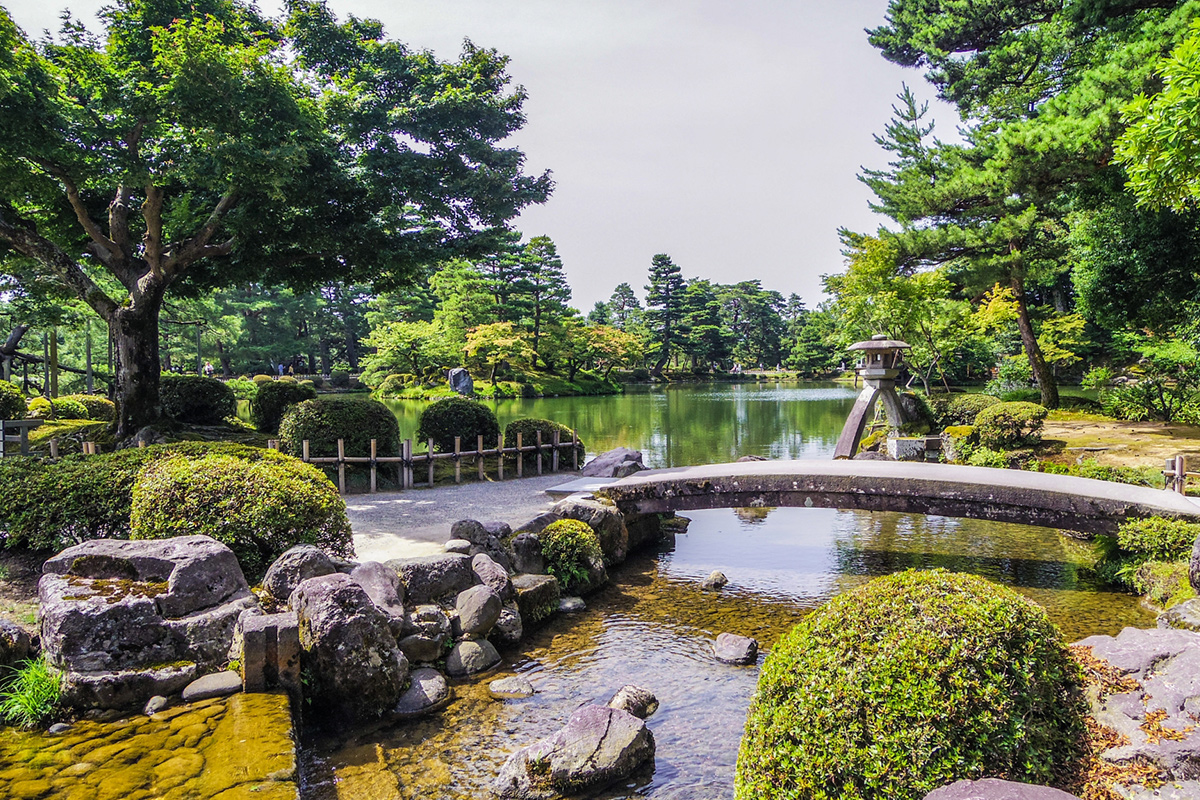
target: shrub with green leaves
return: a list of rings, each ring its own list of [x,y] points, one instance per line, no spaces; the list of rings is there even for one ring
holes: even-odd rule
[[[49,664],[44,657],[26,661],[17,669],[12,670],[12,675],[0,685],[0,717],[9,724],[28,729],[39,727],[53,718],[59,709],[62,689],[62,674]]]
[[[275,379],[273,376],[264,374],[256,374],[250,380],[260,387],[265,384],[273,382]]]
[[[413,386],[419,383],[417,377],[411,374],[404,373],[400,374],[391,374],[386,376],[380,383],[375,392],[379,397],[394,397],[401,394]]]
[[[62,398],[80,403],[85,409],[87,416],[82,418],[100,421],[115,421],[117,409],[115,403],[102,396],[91,394],[76,394]]]
[[[279,435],[283,451],[297,456],[302,454],[302,442],[307,439],[310,443],[310,455],[314,457],[337,456],[337,439],[344,439],[347,456],[361,457],[369,455],[371,438],[377,441],[377,456],[391,456],[399,455],[399,427],[396,418],[386,406],[376,400],[360,397],[335,396],[306,400],[287,408],[279,425]]]
[[[25,418],[27,409],[26,401],[22,392],[17,386],[7,381],[0,380],[0,420],[19,420]]]
[[[158,539],[197,534],[209,536],[230,546],[250,579],[259,578],[279,555],[296,544],[312,544],[337,557],[353,556],[353,547],[344,502],[330,481],[319,470],[292,457],[250,462],[226,455],[212,454],[194,459],[183,457],[164,458],[147,465],[139,475],[132,491],[131,539]]]
[[[1117,543],[1123,553],[1143,557],[1150,560],[1167,561],[1189,558],[1200,531],[1200,525],[1179,520],[1158,517],[1125,521],[1118,527]]]
[[[335,387],[344,389],[349,387],[351,382],[351,377],[349,372],[345,371],[333,371],[330,375],[329,380],[330,384]]]
[[[296,382],[282,380],[264,384],[257,392],[251,415],[254,425],[262,432],[273,433],[277,432],[284,413],[291,406],[307,400],[316,399],[317,395],[316,390],[311,385],[303,386]]]
[[[598,566],[603,566],[603,555],[597,535],[588,524],[579,520],[563,519],[550,524],[538,534],[542,552],[548,573],[558,579],[564,593],[574,593],[588,585],[590,572]]]
[[[236,416],[236,398],[232,389],[219,380],[198,376],[162,374],[160,381],[160,399],[165,412],[179,422],[203,425],[220,424],[225,418]]]
[[[1134,485],[1146,486],[1152,488],[1163,488],[1164,479],[1160,469],[1153,467],[1126,467],[1101,464],[1094,459],[1085,459],[1081,464],[1060,464],[1046,461],[1036,462],[1030,465],[1027,469],[1052,474],[1067,475]]]
[[[985,409],[1001,402],[999,398],[984,394],[953,394],[946,402],[941,421],[942,426],[961,425],[974,425],[978,414]]]
[[[550,445],[553,441],[553,436],[557,432],[562,443],[569,443],[575,434],[571,428],[551,420],[532,418],[522,418],[509,423],[504,430],[504,448],[516,448],[517,434],[521,434],[523,447],[537,444],[537,433],[541,432],[543,445]],[[522,453],[525,470],[536,468],[536,452]],[[571,448],[561,448],[560,452],[560,465],[565,467],[571,464]],[[577,446],[579,465],[584,464],[585,448],[581,439]],[[551,451],[547,447],[543,454],[543,463],[548,465]]]
[[[234,393],[236,400],[241,401],[253,402],[257,396],[258,391],[260,384],[256,381],[245,378],[237,378],[225,382],[225,385],[231,389]]]
[[[420,417],[416,438],[421,441],[433,438],[435,449],[441,452],[453,452],[455,436],[461,437],[462,447],[474,449],[478,436],[483,435],[485,448],[495,448],[500,432],[499,424],[494,412],[484,404],[464,398],[455,397],[440,400],[426,407]]]
[[[971,450],[965,461],[966,465],[992,468],[1007,469],[1012,466],[1012,461],[1009,455],[1004,452],[985,447],[976,447]]]
[[[910,571],[880,578],[828,601],[781,639],[766,658],[751,705],[737,763],[735,797],[739,800],[766,798],[838,798],[845,800],[918,800],[934,789],[961,779],[988,777],[1043,784],[1079,758],[1084,714],[1080,675],[1061,636],[1041,607],[1004,587],[975,576],[936,571]]]
[[[1001,450],[1035,446],[1041,441],[1041,431],[1048,412],[1042,405],[1025,402],[1001,402],[982,409],[975,419],[976,434],[982,446],[997,450]]]
[[[76,400],[69,397],[61,397],[50,400],[54,418],[68,420],[86,420],[90,419],[88,411],[84,404]]]
[[[26,416],[31,419],[52,419],[55,415],[54,408],[50,400],[41,396],[30,398],[27,407]]]

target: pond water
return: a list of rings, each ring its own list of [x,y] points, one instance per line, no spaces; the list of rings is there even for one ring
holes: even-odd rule
[[[488,797],[488,785],[509,753],[559,728],[580,703],[605,701],[624,683],[638,684],[656,693],[662,707],[647,721],[657,740],[657,759],[631,779],[594,797],[708,800],[732,797],[734,766],[747,708],[761,665],[732,668],[711,658],[710,641],[724,631],[757,637],[764,652],[803,616],[828,598],[880,575],[907,568],[939,567],[975,573],[1008,585],[1045,606],[1070,641],[1095,633],[1116,633],[1125,625],[1152,626],[1154,617],[1134,597],[1104,590],[1090,578],[1091,546],[1043,528],[934,517],[821,509],[733,509],[692,512],[689,530],[655,552],[640,553],[612,572],[613,583],[587,599],[587,612],[555,618],[507,656],[497,672],[455,685],[455,701],[438,716],[354,736],[311,740],[305,776],[309,798],[426,798],[442,800]],[[777,458],[828,458],[856,392],[836,385],[759,384],[644,389],[613,397],[504,401],[497,406],[502,423],[520,416],[548,417],[577,429],[592,454],[621,444],[644,451],[648,465],[661,467],[730,460],[747,453]],[[538,690],[529,700],[497,702],[487,697],[486,684],[495,677],[515,673],[526,675]],[[700,591],[699,582],[715,568],[725,572],[731,584],[720,594]],[[413,431],[421,404],[396,403],[402,431]]]

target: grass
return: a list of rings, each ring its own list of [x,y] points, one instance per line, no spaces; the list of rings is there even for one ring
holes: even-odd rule
[[[13,676],[0,692],[0,716],[8,723],[28,729],[38,727],[53,717],[57,712],[61,695],[61,674],[47,663],[44,657],[24,662],[23,666],[13,670]]]

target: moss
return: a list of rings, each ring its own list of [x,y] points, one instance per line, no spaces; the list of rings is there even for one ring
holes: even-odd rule
[[[109,604],[113,604],[128,596],[151,598],[167,594],[169,590],[168,582],[139,581],[121,578],[102,578],[94,579],[69,576],[67,579],[68,585],[83,590],[81,594],[63,597],[67,600],[85,600],[94,597],[106,598]]]
[[[1133,588],[1153,603],[1163,608],[1168,608],[1196,596],[1188,577],[1188,564],[1187,560],[1169,561],[1159,561],[1151,560],[1141,564],[1133,574]]]

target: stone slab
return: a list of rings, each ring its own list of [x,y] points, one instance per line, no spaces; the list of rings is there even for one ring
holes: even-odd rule
[[[565,482],[545,489],[545,493],[557,498],[564,498],[574,494],[590,495],[600,489],[618,480],[617,478],[584,477]]]

